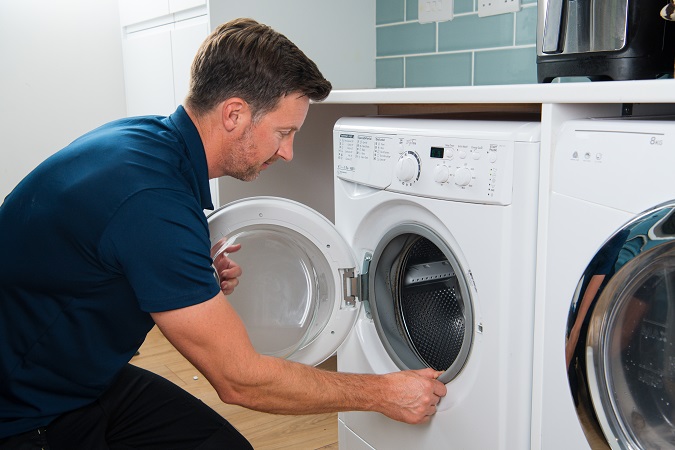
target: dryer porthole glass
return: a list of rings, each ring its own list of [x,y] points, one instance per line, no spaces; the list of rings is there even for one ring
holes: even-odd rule
[[[601,247],[590,262],[579,282],[571,304],[565,343],[570,391],[586,436],[590,443],[600,439],[620,446],[615,448],[640,449],[675,448],[675,204],[668,202],[640,214],[616,231]]]
[[[369,297],[375,325],[383,345],[394,362],[402,369],[419,369],[428,367],[445,372],[439,379],[446,383],[458,374],[469,356],[473,332],[473,309],[467,281],[455,255],[437,234],[424,227],[410,224],[400,226],[386,234],[374,253],[370,268],[370,284]]]
[[[228,299],[245,324],[254,347],[261,354],[287,358],[313,341],[321,332],[330,318],[333,302],[328,292],[334,291],[333,281],[326,276],[331,270],[317,246],[304,236],[289,229],[262,224],[241,228],[228,237],[227,245],[242,244],[242,248],[231,256],[244,270],[239,280],[239,284],[232,294],[228,295]]]
[[[631,443],[631,449],[672,448],[675,444],[675,241],[666,247],[656,248],[642,254],[624,267],[608,285],[592,318],[589,341],[594,356],[593,369],[598,375],[599,385],[590,387],[594,400],[602,405],[607,424],[614,436]]]

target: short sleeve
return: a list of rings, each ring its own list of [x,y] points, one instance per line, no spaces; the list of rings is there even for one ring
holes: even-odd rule
[[[126,278],[137,298],[140,308],[147,312],[156,312],[180,308],[203,302],[214,297],[220,289],[214,275],[211,258],[208,225],[203,212],[193,196],[183,192],[166,189],[149,189],[137,193],[125,202],[114,215],[103,233],[99,252],[102,263]]]

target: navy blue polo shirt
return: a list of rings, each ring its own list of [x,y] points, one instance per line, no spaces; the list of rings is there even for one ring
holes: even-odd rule
[[[181,106],[171,115],[128,118],[109,123],[83,136],[43,162],[9,194],[0,208],[0,438],[44,426],[61,413],[89,404],[101,395],[142,343],[153,322],[149,313],[179,308],[210,300],[220,291],[211,266],[209,232],[203,209],[212,209],[205,152],[198,131]]]

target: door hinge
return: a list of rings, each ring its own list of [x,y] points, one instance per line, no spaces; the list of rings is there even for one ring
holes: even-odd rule
[[[360,278],[361,277],[355,276],[355,268],[350,268],[346,269],[339,269],[342,277],[343,291],[343,307],[355,307],[358,299],[359,301],[361,283]]]
[[[342,278],[343,290],[343,307],[356,307],[358,300],[364,304],[368,317],[370,317],[370,308],[368,302],[368,272],[372,255],[367,253],[364,259],[363,269],[360,275],[356,275],[356,268],[339,269]]]

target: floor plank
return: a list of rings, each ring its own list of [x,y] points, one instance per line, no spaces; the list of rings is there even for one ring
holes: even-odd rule
[[[140,353],[132,359],[132,363],[158,374],[180,386],[199,398],[223,416],[243,434],[257,450],[337,450],[337,413],[302,416],[290,416],[269,414],[252,411],[242,407],[222,403],[209,383],[166,339],[155,326],[140,349]],[[334,356],[320,366],[328,370],[336,370],[336,361]]]

